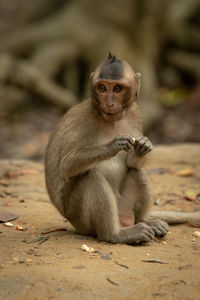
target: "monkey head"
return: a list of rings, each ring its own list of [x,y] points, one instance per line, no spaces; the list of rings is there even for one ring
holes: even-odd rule
[[[140,81],[141,73],[135,73],[129,64],[125,61],[118,59],[110,53],[109,54],[108,58],[101,64],[97,68],[91,75],[92,82],[91,89],[92,100],[95,107],[104,119],[109,122],[114,122],[122,119],[135,99],[139,96]]]

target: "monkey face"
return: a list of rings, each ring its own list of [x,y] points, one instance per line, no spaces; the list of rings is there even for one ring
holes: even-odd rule
[[[119,120],[123,117],[126,112],[126,108],[130,105],[130,101],[132,97],[131,88],[126,84],[122,81],[100,79],[102,80],[98,80],[92,90],[92,94],[95,106],[105,120],[109,122],[113,122]]]
[[[140,79],[141,73],[134,73],[134,72],[130,65],[126,62],[118,59],[110,53],[109,54],[108,58],[101,64],[97,68],[95,72],[91,74],[92,84],[92,97],[94,105],[104,119],[109,122],[113,122],[122,119],[126,113],[129,107],[133,102],[139,93]]]

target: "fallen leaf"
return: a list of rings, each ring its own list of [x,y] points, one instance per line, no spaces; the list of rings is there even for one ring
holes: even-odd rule
[[[4,226],[9,227],[15,227],[13,226],[15,225],[10,222],[7,222],[3,223]]]
[[[18,216],[12,213],[8,212],[0,212],[0,222],[6,222],[14,220],[18,218]]]
[[[34,261],[32,259],[28,258],[27,259],[21,258],[15,258],[17,257],[13,258],[13,261],[21,263],[28,263]]]
[[[54,229],[49,231],[43,232],[40,233],[44,234],[48,234],[54,232],[63,231],[67,231],[67,229],[65,228],[57,228],[59,229]]]
[[[143,260],[143,262],[154,263],[165,264],[169,264],[166,262],[160,261],[159,259],[151,258],[152,259],[147,259]]]
[[[180,176],[187,177],[188,176],[192,176],[194,173],[194,169],[190,168],[184,168],[186,169],[182,169],[177,172],[177,175]]]
[[[2,185],[6,187],[9,185],[9,181],[5,179],[1,178],[3,179],[0,179],[0,185]]]
[[[190,201],[195,201],[198,196],[199,194],[200,196],[200,190],[194,189],[190,189],[186,190],[186,191],[184,195],[185,198]]]
[[[31,169],[27,169],[22,171],[23,175],[33,175],[41,173],[37,170]]]
[[[13,258],[13,261],[18,262],[20,260],[17,258]]]
[[[193,236],[198,237],[200,237],[200,231],[195,231],[193,234]]]
[[[6,175],[4,176],[10,179],[20,176],[24,175],[23,174],[21,170],[16,170],[14,171],[10,170],[6,172],[8,173],[4,174]]]
[[[22,227],[24,226],[19,225],[15,225],[16,230],[22,231],[26,230]]]
[[[82,250],[90,253],[94,253],[96,251],[91,247],[86,246],[88,245],[83,244],[81,247]]]
[[[33,261],[33,260],[29,258],[28,258],[23,262],[28,263]]]
[[[28,175],[34,175],[39,173],[39,171],[38,170],[30,169],[26,169],[24,170],[10,170],[6,172],[4,176],[10,179],[12,179],[19,176]]]
[[[89,253],[89,255],[95,257],[96,255],[96,257],[100,255],[101,254],[97,251],[93,251],[95,252]]]

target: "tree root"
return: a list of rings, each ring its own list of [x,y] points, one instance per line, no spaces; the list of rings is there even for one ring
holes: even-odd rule
[[[0,82],[4,83],[8,82],[12,84],[17,85],[32,92],[57,105],[63,108],[67,109],[74,105],[78,102],[76,98],[73,93],[69,90],[63,88],[50,79],[49,79],[39,70],[37,66],[34,65],[30,62],[24,59],[15,58],[9,55],[0,55],[0,63],[1,67],[0,74]]]

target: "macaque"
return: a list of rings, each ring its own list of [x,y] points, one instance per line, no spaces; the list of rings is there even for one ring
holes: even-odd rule
[[[139,95],[141,73],[135,73],[126,61],[118,59],[110,53],[108,58],[98,66],[95,72],[91,74],[91,98],[86,100],[70,109],[57,125],[50,138],[46,153],[45,163],[46,185],[51,201],[63,216],[67,218],[77,231],[82,234],[95,236],[101,241],[116,243],[136,244],[151,241],[157,236],[161,237],[165,236],[168,230],[168,225],[162,220],[148,214],[151,206],[152,198],[151,187],[146,173],[143,167],[147,156],[152,149],[152,144],[148,138],[143,136],[141,113],[136,101]]]

